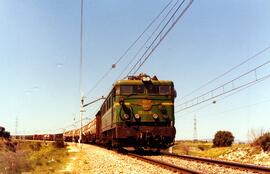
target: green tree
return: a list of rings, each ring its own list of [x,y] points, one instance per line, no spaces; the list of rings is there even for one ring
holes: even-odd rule
[[[234,138],[233,134],[229,131],[218,131],[218,133],[217,131],[213,140],[213,146],[216,147],[224,147],[231,146],[234,140]]]

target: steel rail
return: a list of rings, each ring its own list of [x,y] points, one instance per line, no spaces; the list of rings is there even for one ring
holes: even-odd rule
[[[156,160],[142,156],[131,153],[128,153],[127,155],[140,160],[153,164],[161,166],[163,166],[163,167],[173,171],[176,172],[184,174],[202,174],[204,173],[194,170],[193,170],[186,168],[178,166],[165,162],[158,160]]]
[[[270,167],[254,165],[252,164],[246,164],[229,161],[220,160],[207,158],[202,157],[198,157],[186,155],[181,155],[173,153],[162,152],[161,154],[164,155],[171,156],[175,157],[189,160],[193,160],[201,162],[205,162],[215,164],[224,165],[224,166],[236,168],[241,169],[250,170],[258,172],[268,173],[270,174]]]

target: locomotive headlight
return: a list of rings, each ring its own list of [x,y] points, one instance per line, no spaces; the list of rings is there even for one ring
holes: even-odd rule
[[[136,114],[134,115],[135,119],[138,119],[136,120],[140,119],[140,115],[139,114]]]
[[[125,117],[123,118],[127,120],[131,117],[127,114],[122,115]]]
[[[153,117],[155,120],[159,118],[158,114],[154,113],[153,116]]]

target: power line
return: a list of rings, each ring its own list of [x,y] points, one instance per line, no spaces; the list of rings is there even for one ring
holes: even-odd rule
[[[270,46],[267,47],[261,50],[252,56],[243,61],[226,71],[220,75],[209,81],[199,87],[195,89],[189,93],[183,96],[181,99],[182,100],[187,97],[199,90],[212,83],[224,76],[231,72],[232,71],[246,63],[251,60],[257,57],[263,53],[270,49]]]
[[[66,126],[63,128],[67,128],[73,126],[79,127],[78,126],[78,125],[81,121],[81,120],[77,120],[78,121],[74,121],[73,123]],[[90,118],[88,117],[86,117],[82,119],[82,121],[88,120],[90,120]],[[58,129],[59,129],[59,128],[58,127]]]
[[[81,5],[80,9],[81,15],[81,19],[80,23],[81,21],[80,28],[80,92],[82,96],[82,73],[83,65],[82,67],[83,63],[83,0],[81,0]]]
[[[215,103],[211,102],[212,103],[209,103],[206,105],[195,110],[184,115],[182,116],[186,116],[194,113],[198,111],[206,108],[210,106],[213,106],[214,103],[216,105],[217,102],[219,101],[221,101],[231,96],[236,94],[237,93],[242,91],[252,86],[257,84],[258,82],[256,83],[251,83],[251,84],[237,90],[231,93],[226,95],[222,98],[218,99],[218,101],[217,101],[217,98],[215,98]],[[181,111],[176,111],[175,114],[180,112]],[[176,117],[179,118],[179,117],[180,116]]]
[[[146,28],[139,36],[130,46],[124,53],[121,57],[120,55],[120,58],[116,61],[115,65],[121,61],[122,59],[127,53],[137,42],[145,33],[155,22],[161,15],[169,6],[172,2],[172,0],[161,10],[161,11],[151,22]]]
[[[183,15],[191,5],[193,1],[194,0],[189,0],[189,2],[183,10],[177,17],[174,21],[174,19],[176,14],[182,6],[186,0],[183,0],[180,4],[176,9],[170,18],[152,42],[141,57],[131,69],[127,74],[127,76],[131,75],[132,71],[134,71],[132,75],[136,74],[141,67],[150,56],[153,52],[159,45],[171,30]],[[170,21],[172,24],[169,26]],[[169,27],[167,30],[167,27],[168,25]],[[163,34],[164,30],[166,32]],[[161,37],[160,38],[160,39],[157,38]]]
[[[259,69],[270,63],[270,61],[268,61],[243,74],[224,84],[201,95],[194,98],[176,106],[177,107],[181,107],[181,109],[177,111],[179,112],[187,109],[205,102],[215,98],[231,92],[249,85],[253,83],[258,83],[270,77],[270,74],[266,75],[262,77],[258,78],[257,71]],[[253,74],[254,72],[254,79],[238,86],[235,86],[235,82],[236,82],[243,77],[245,77],[248,75]],[[230,85],[231,86],[229,89],[229,90],[224,89]]]
[[[221,112],[209,114],[207,115],[220,115],[226,113],[231,112],[242,109],[247,108],[253,107],[259,105],[266,103],[269,103],[270,101],[270,99],[265,100],[261,101],[255,103],[241,106],[234,108],[229,109]],[[212,104],[213,103],[209,104],[192,112],[188,113],[182,116],[186,116],[195,113],[193,112],[197,112],[197,111],[205,108],[211,105],[214,105]],[[232,95],[229,95],[221,99],[218,100],[220,101]],[[255,83],[250,86],[257,84],[258,83]],[[242,90],[238,90],[240,91],[244,90],[244,89],[240,89]],[[234,94],[238,92],[238,91],[234,93],[232,94]],[[246,89],[247,88],[249,87],[244,88]],[[177,118],[179,118],[178,116]]]
[[[256,103],[245,105],[235,108],[231,108],[231,109],[216,113],[210,114],[208,115],[220,115],[226,113],[231,112],[242,109],[247,108],[248,108],[258,105],[265,103],[266,103],[270,102],[269,98],[268,100],[261,101]]]
[[[150,28],[158,19],[164,12],[169,6],[172,2],[174,0],[171,0],[160,12],[148,25],[141,34],[137,37],[135,41],[131,43],[131,44],[124,52],[116,61],[104,74],[97,82],[86,94],[87,97],[103,80],[104,80],[117,65],[127,54],[135,45],[142,37]]]
[[[159,29],[161,25],[172,11],[175,7],[178,4],[179,0],[177,0],[167,13],[160,22],[157,26],[153,31],[152,33],[147,39],[144,43],[138,50],[135,54],[127,64],[125,68],[123,70],[118,76],[116,80],[119,79],[120,79],[120,78],[123,74],[126,71],[136,58],[143,49],[146,48],[146,45],[158,30]]]

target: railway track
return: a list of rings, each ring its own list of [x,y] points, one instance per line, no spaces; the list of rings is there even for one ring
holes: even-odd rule
[[[239,163],[212,159],[185,155],[181,155],[170,153],[163,152],[159,154],[155,153],[139,152],[130,151],[122,149],[117,153],[122,153],[136,159],[144,161],[167,169],[177,173],[192,174],[219,174],[223,173],[228,174],[257,174],[270,174],[270,167]],[[180,160],[186,161],[184,165],[179,163]],[[167,159],[164,157],[174,158],[174,160]]]
[[[244,171],[247,171],[259,173],[268,173],[270,174],[270,167],[261,166],[249,164],[246,164],[234,162],[220,160],[205,158],[201,157],[197,157],[185,155],[180,155],[172,153],[164,153],[163,151],[162,155],[177,158],[192,161],[196,161],[201,163],[214,164],[218,165],[219,166],[223,166],[227,168],[232,168]]]
[[[161,166],[165,168],[173,171],[174,172],[185,174],[202,174],[204,173],[194,170],[193,170],[186,168],[174,165],[160,160],[157,160],[146,157],[139,155],[131,153],[128,153],[127,155],[134,158],[150,163],[156,165]]]

